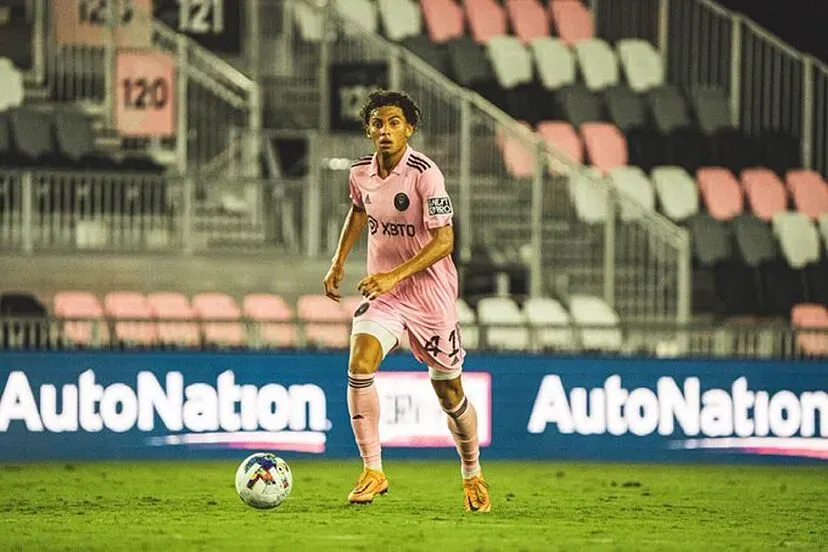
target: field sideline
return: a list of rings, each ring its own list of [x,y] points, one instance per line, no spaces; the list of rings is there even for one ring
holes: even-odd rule
[[[426,550],[444,552],[459,550],[689,550],[790,548],[828,551],[828,466],[789,467],[614,465],[595,464],[488,462],[483,465],[493,493],[494,509],[489,515],[463,513],[458,465],[447,462],[432,463],[385,460],[392,489],[369,506],[348,506],[344,499],[360,468],[356,462],[294,461],[286,454],[295,474],[294,494],[278,511],[257,511],[242,504],[233,487],[235,462],[52,463],[48,464],[0,465],[0,549],[167,550]]]

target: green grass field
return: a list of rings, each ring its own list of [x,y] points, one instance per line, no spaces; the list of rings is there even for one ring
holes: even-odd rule
[[[293,494],[278,510],[258,511],[243,505],[234,492],[233,479],[236,466],[233,462],[174,462],[0,465],[0,550],[157,550],[312,550],[339,551],[425,550],[434,552],[500,550],[750,550],[775,549],[828,550],[828,469],[824,467],[669,466],[487,462],[484,466],[493,493],[494,509],[490,514],[469,514],[462,511],[462,496],[457,463],[385,462],[391,485],[389,494],[366,506],[348,506],[344,499],[361,466],[353,462],[292,461],[295,483]]]

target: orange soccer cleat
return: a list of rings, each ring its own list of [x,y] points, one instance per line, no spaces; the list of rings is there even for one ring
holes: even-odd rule
[[[383,472],[369,468],[364,468],[355,487],[349,494],[348,499],[350,503],[357,504],[362,504],[371,503],[377,494],[385,494],[388,490],[389,485],[386,477]]]
[[[466,511],[489,512],[491,508],[491,502],[488,489],[488,485],[482,475],[464,478],[463,482],[464,492],[464,506]]]

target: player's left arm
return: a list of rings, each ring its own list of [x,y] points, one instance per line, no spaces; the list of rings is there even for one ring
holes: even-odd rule
[[[446,191],[442,174],[435,166],[420,176],[418,184],[420,196],[423,200],[423,223],[431,234],[431,240],[413,257],[398,266],[390,272],[370,275],[360,281],[358,288],[368,299],[373,299],[388,291],[405,279],[428,268],[452,253],[454,248],[454,232],[452,224],[453,210],[450,199]]]

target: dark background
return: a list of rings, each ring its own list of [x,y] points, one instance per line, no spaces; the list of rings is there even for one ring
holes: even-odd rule
[[[719,0],[720,3],[732,10],[742,13],[781,38],[797,49],[811,54],[828,64],[828,0]]]

